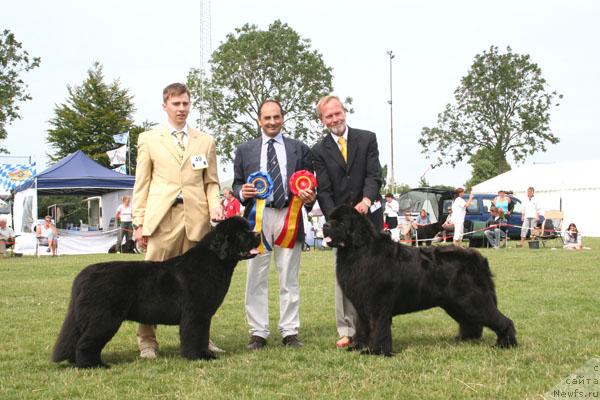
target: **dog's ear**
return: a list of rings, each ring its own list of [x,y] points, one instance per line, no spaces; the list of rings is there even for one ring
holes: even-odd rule
[[[214,252],[220,260],[226,260],[229,256],[229,248],[227,239],[226,235],[220,232],[215,232],[215,235],[209,246],[210,250]]]
[[[350,212],[350,218],[351,222],[350,226],[351,230],[350,235],[352,242],[353,247],[359,247],[366,246],[369,242],[369,237],[373,237],[375,234],[375,230],[371,222],[368,217],[359,213],[356,209],[352,208]]]

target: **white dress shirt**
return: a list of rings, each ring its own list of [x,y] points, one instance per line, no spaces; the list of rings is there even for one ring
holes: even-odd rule
[[[348,149],[348,127],[347,124],[343,135],[341,136],[339,136],[333,133],[330,133],[331,136],[334,141],[337,145],[341,152],[341,147],[338,141],[340,137],[343,137],[345,141],[346,145],[346,149]]]
[[[183,129],[179,130],[175,128],[168,122],[167,123],[168,129],[171,134],[173,142],[178,147],[178,143],[176,135],[173,133],[180,132],[184,132],[183,139],[183,141],[184,147],[188,148],[187,147],[189,140],[189,133],[188,135],[189,128],[187,122],[186,124],[183,128]]]
[[[280,169],[283,186],[287,198],[288,186],[287,167],[287,158],[283,136],[284,135],[280,132],[272,139],[276,140],[273,144]],[[268,143],[271,138],[262,131],[262,142],[260,158],[260,170],[264,172],[268,172],[267,159],[267,155]],[[271,195],[268,199],[268,201],[273,201],[273,196]]]

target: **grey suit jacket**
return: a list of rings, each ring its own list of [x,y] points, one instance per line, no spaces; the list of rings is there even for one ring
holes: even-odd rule
[[[236,149],[234,159],[234,172],[233,193],[245,207],[245,211],[244,215],[247,216],[254,204],[254,199],[247,200],[242,198],[240,194],[241,187],[246,182],[249,175],[260,170],[260,160],[262,141],[262,137],[240,144]],[[295,139],[284,136],[284,144],[286,152],[287,163],[286,168],[288,180],[294,172],[301,170],[308,170],[313,172],[313,166],[310,149],[307,145]],[[300,228],[297,241],[304,241],[304,232],[302,219],[300,219]],[[288,183],[288,200],[292,198]]]

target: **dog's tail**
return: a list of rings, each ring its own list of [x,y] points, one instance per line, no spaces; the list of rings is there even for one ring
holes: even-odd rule
[[[80,333],[77,324],[74,303],[74,293],[73,293],[64,322],[54,347],[51,359],[54,362],[60,362],[66,360],[72,363],[75,361],[76,344],[80,336]]]

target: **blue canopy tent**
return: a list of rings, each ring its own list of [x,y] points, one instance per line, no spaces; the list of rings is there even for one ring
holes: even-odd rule
[[[37,195],[67,195],[104,196],[113,193],[115,200],[110,199],[110,203],[118,204],[118,192],[123,190],[132,191],[136,177],[119,173],[104,167],[90,158],[83,151],[79,150],[62,159],[20,186],[14,189],[14,227],[17,232],[29,232],[33,223],[37,218]],[[106,221],[101,225],[107,225]]]
[[[104,167],[91,159],[83,151],[78,150],[57,162],[44,171],[37,175],[31,180],[16,188],[15,193],[21,192],[30,188],[36,188],[38,193],[50,194],[97,195],[121,189],[132,189],[134,185],[135,177],[129,175],[125,175]]]

